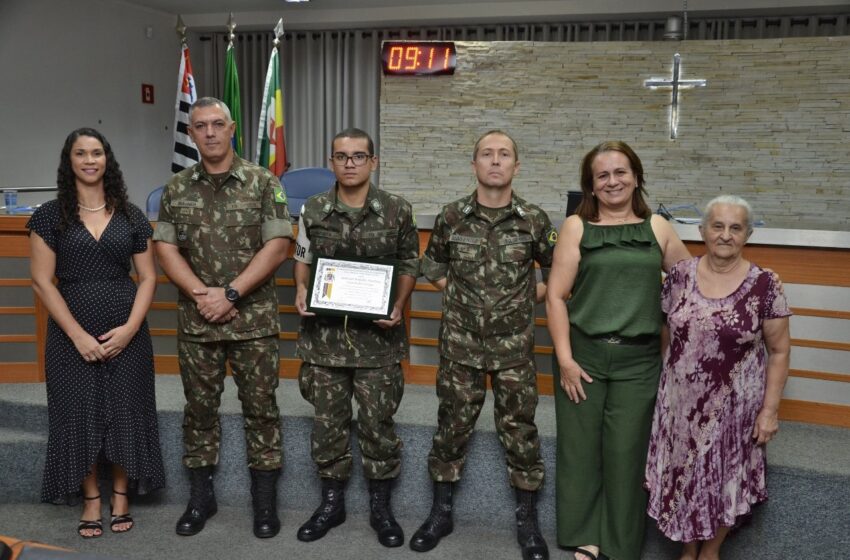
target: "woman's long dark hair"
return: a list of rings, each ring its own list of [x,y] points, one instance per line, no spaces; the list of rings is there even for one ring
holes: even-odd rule
[[[71,224],[80,223],[76,182],[76,177],[73,170],[70,156],[73,145],[79,137],[84,136],[95,138],[102,144],[106,159],[105,171],[103,176],[105,200],[107,210],[125,214],[129,217],[127,209],[128,204],[127,191],[122,172],[110,145],[104,136],[98,131],[92,128],[80,128],[70,133],[66,139],[60,157],[60,161],[57,173],[58,200],[60,208],[59,230],[63,231]]]

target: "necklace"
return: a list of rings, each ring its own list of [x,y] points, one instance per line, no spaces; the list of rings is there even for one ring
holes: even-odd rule
[[[103,203],[103,204],[97,207],[91,208],[81,205],[83,204],[78,204],[78,207],[83,210],[89,212],[97,212],[104,209],[106,206],[106,202]]]
[[[606,218],[612,222],[616,224],[624,224],[628,222],[628,220],[632,218],[632,216],[618,217],[620,216],[607,216]],[[602,217],[602,215],[599,216]]]

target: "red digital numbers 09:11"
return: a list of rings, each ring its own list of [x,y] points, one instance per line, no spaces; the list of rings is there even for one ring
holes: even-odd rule
[[[424,42],[402,41],[387,41],[383,43],[382,54],[383,73],[390,75],[428,75],[453,74],[456,63],[456,54],[454,42]]]

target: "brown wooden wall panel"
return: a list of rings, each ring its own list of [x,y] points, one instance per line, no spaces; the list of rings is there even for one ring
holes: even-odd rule
[[[789,283],[850,287],[850,251],[810,248],[800,248],[752,245],[745,249],[746,257],[761,266],[775,270],[784,282]],[[0,342],[36,342],[38,351],[38,363],[0,363],[0,382],[43,382],[43,360],[47,313],[42,303],[37,298],[35,307],[12,306],[0,308],[0,317],[35,314],[38,332],[34,334],[13,334],[0,336]],[[779,415],[784,419],[850,427],[850,407],[805,401],[783,400]],[[29,257],[29,243],[25,227],[28,216],[0,216],[0,257]],[[402,362],[406,382],[414,384],[431,385],[435,383],[437,367]],[[837,373],[791,369],[790,376],[841,383],[850,382],[850,376]],[[850,312],[841,310],[793,308],[795,315],[850,320]],[[177,374],[179,369],[176,355],[158,355],[154,357],[156,373]],[[833,350],[850,351],[850,343],[796,339],[794,345]],[[293,358],[280,359],[280,377],[296,379],[301,361]],[[438,320],[443,316],[439,310],[409,310],[407,314],[408,330],[410,318]],[[554,390],[554,377],[541,373],[538,377],[538,386],[541,394],[552,395]],[[31,280],[27,278],[0,278],[0,287],[31,287]],[[435,348],[439,345],[436,339],[411,337],[411,345]],[[153,303],[152,309],[176,311],[176,301],[159,301]],[[176,337],[176,329],[150,329],[153,336]],[[419,292],[437,292],[436,288],[421,279],[415,288]],[[705,253],[703,243],[687,242],[688,247],[694,255]],[[419,231],[420,250],[424,251],[430,236],[430,231]],[[290,301],[278,306],[282,314],[297,314]],[[552,346],[535,346],[535,353],[539,355],[552,354]],[[292,341],[297,339],[297,332],[280,332],[280,340]],[[294,287],[292,278],[276,279],[276,286]],[[546,327],[546,317],[535,317],[535,326]],[[168,278],[161,274],[156,281],[160,284],[169,284]]]
[[[792,346],[804,347],[831,350],[846,351],[850,351],[850,343],[828,341],[824,341],[792,338],[791,341]]]
[[[0,315],[36,315],[36,307],[2,307],[0,310]]]
[[[795,369],[789,369],[789,376],[794,377],[815,379],[827,381],[850,383],[850,374],[845,374]]]
[[[747,245],[744,250],[745,257],[761,267],[774,270],[784,283],[806,284],[831,286],[850,287],[850,251],[843,249],[804,248],[761,245]],[[685,242],[690,252],[695,256],[705,254],[705,248],[703,242]]]
[[[4,278],[0,280],[0,287],[27,287],[32,285],[31,279],[12,279]],[[1,258],[6,255],[0,255],[0,259]]]
[[[807,401],[785,399],[780,402],[779,418],[783,420],[804,422],[835,426],[846,428],[850,428],[850,406],[845,406],[823,403],[819,403]]]
[[[795,307],[790,307],[793,314],[799,316],[804,316],[850,320],[850,311],[829,310]]]
[[[0,235],[0,247],[3,247],[3,257],[29,257],[29,239],[25,237],[4,235]]]
[[[38,364],[34,362],[7,362],[2,364],[2,368],[3,374],[0,383],[31,383],[44,381],[39,373]]]

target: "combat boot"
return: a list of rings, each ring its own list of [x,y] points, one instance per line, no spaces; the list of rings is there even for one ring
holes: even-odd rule
[[[251,468],[251,491],[254,517],[253,528],[254,535],[259,538],[268,538],[276,536],[279,532],[281,526],[277,511],[277,482],[280,475],[281,469],[267,470],[260,470]]]
[[[517,540],[522,550],[523,560],[548,560],[549,556],[547,545],[539,529],[536,505],[537,497],[537,492],[516,488],[517,508],[516,506]]]
[[[344,481],[327,478],[322,478],[322,502],[308,521],[301,526],[297,533],[298,540],[309,542],[321,539],[330,529],[343,523],[346,518],[344,499]]]
[[[369,480],[370,508],[370,525],[377,532],[379,543],[386,547],[400,547],[404,541],[403,531],[393,516],[390,503],[392,479],[388,480]]]
[[[452,533],[453,529],[452,509],[453,487],[453,482],[435,482],[433,504],[429,516],[413,536],[410,542],[410,548],[415,551],[426,552],[436,547],[441,538]]]
[[[178,521],[176,527],[176,534],[184,536],[191,536],[197,534],[204,528],[206,521],[217,513],[217,505],[213,485],[214,466],[201,467],[189,469],[190,481],[190,499],[185,511]]]

